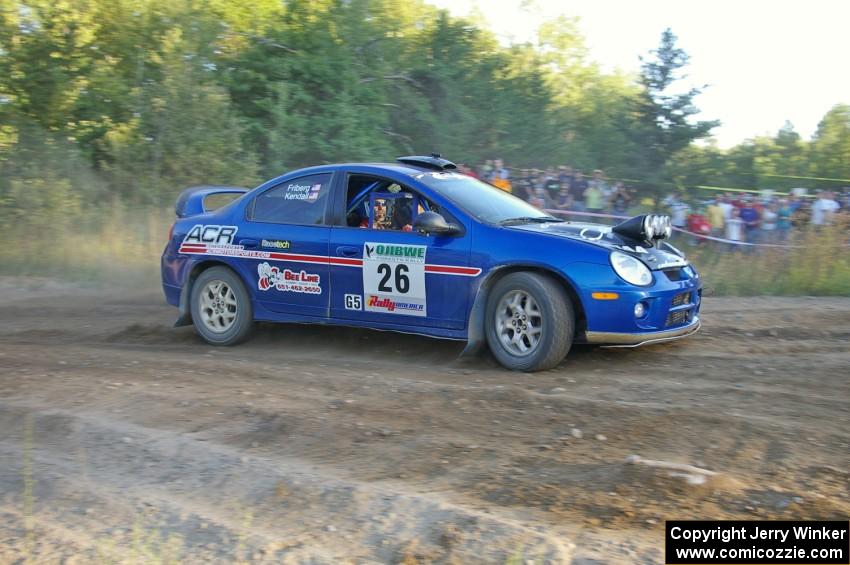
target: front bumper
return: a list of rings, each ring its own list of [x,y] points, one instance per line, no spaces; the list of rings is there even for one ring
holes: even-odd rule
[[[699,318],[695,317],[692,322],[684,326],[668,330],[651,332],[629,333],[587,331],[585,335],[587,344],[601,344],[610,347],[632,348],[650,344],[662,343],[687,337],[697,332],[701,326]]]
[[[637,287],[620,280],[610,266],[585,264],[578,266],[574,265],[572,271],[576,276],[585,316],[585,323],[577,336],[577,342],[631,347],[648,343],[655,343],[688,336],[699,329],[702,292],[701,278],[691,266],[653,271],[653,284],[647,287]],[[643,307],[643,314],[637,317],[635,307],[640,303]]]

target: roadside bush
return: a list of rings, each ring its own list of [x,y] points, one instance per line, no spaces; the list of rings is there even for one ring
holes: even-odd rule
[[[837,227],[817,231],[813,230],[800,234],[788,244],[801,246],[796,248],[741,248],[733,250],[710,243],[697,246],[683,246],[689,257],[699,270],[709,291],[717,295],[751,296],[762,295],[850,295],[850,248],[847,244],[846,233]]]

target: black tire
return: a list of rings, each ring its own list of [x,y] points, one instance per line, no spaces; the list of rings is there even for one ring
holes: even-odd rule
[[[253,314],[250,296],[241,278],[232,270],[223,266],[216,266],[203,271],[193,283],[190,301],[190,306],[193,324],[198,335],[209,344],[219,346],[234,345],[243,341],[249,336],[253,328]],[[231,297],[228,292],[226,296],[211,292],[217,283],[221,283],[232,292],[232,298],[235,303],[235,309],[231,310],[229,302]],[[222,320],[221,327],[217,330],[209,325],[219,323],[215,321],[206,322],[212,319]],[[209,300],[215,301],[218,299],[222,300],[215,304],[216,310],[209,308]],[[202,305],[203,295],[205,291],[207,301]],[[226,324],[231,314],[236,315]]]
[[[545,370],[557,366],[566,356],[572,344],[575,325],[573,306],[563,287],[550,277],[530,272],[518,272],[507,275],[496,283],[488,298],[485,320],[485,334],[491,351],[501,365],[511,370],[528,372]],[[522,297],[525,292],[525,298],[519,304],[528,304],[528,296],[535,301],[537,308],[528,312],[539,311],[541,316],[535,316],[537,325],[532,325],[531,317],[527,320],[520,315],[516,322],[528,324],[524,329],[513,322],[517,312],[503,302]],[[515,345],[503,343],[501,335],[512,339],[517,336],[514,326],[519,328],[519,339]],[[538,327],[536,346],[530,348],[531,338],[526,336],[528,331],[534,332]],[[528,351],[524,353],[515,351],[519,347],[527,347]],[[499,325],[497,314],[502,321],[506,319],[510,322]]]

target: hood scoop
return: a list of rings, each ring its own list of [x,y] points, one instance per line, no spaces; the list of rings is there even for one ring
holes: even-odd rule
[[[672,229],[670,217],[665,215],[646,214],[633,217],[618,224],[612,228],[612,231],[622,236],[633,240],[659,244],[660,240],[669,238],[672,233]]]

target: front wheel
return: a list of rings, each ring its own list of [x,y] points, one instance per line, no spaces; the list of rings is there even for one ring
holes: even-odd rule
[[[199,336],[208,343],[222,346],[233,345],[242,341],[249,335],[253,325],[253,314],[250,298],[241,279],[231,269],[224,267],[213,267],[202,272],[194,283],[191,295],[191,307],[192,321]]]
[[[570,349],[574,333],[574,315],[572,305],[562,286],[548,276],[527,272],[518,272],[507,275],[496,283],[488,299],[485,326],[487,341],[494,356],[506,368],[518,371],[536,371],[550,369],[562,361]]]

